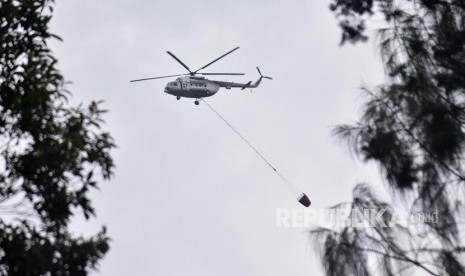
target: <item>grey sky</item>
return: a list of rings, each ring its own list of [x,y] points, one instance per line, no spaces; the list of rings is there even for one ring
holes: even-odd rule
[[[202,0],[157,1],[127,0],[107,1],[57,1],[51,29],[65,40],[51,43],[65,77],[74,83],[68,87],[74,94],[73,102],[88,102],[93,99],[104,99],[108,110],[106,127],[113,135],[119,148],[113,152],[117,166],[115,178],[92,195],[98,218],[89,222],[77,217],[73,224],[76,233],[94,234],[102,224],[107,225],[113,241],[110,252],[100,265],[100,275],[321,275],[320,265],[314,260],[306,229],[279,229],[275,227],[275,208],[300,208],[294,196],[253,152],[204,105],[195,106],[192,99],[178,100],[162,93],[167,80],[157,80],[139,83],[129,83],[129,79],[184,73],[184,69],[165,53],[170,50],[195,70],[238,45],[242,48],[207,69],[211,72],[245,72],[246,76],[215,79],[247,82],[258,78],[255,66],[259,65],[263,73],[273,77],[272,81],[264,80],[259,88],[251,92],[247,90],[221,90],[214,97],[205,99],[218,110],[264,154],[278,170],[309,195],[315,208],[322,208],[350,199],[352,187],[358,182],[376,180],[376,172],[351,160],[344,146],[330,135],[333,125],[355,121],[361,101],[357,101],[358,87],[363,83],[376,85],[383,78],[372,44],[338,47],[340,35],[336,20],[328,9],[329,1],[214,1]]]

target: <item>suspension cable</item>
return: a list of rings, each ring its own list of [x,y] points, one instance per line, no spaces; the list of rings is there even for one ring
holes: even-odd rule
[[[298,191],[296,187],[286,178],[280,173],[278,171],[256,148],[235,128],[217,111],[208,103],[203,99],[200,100],[205,103],[222,121],[226,123],[229,128],[235,132],[257,155],[275,172],[288,187],[296,193],[298,194],[298,199],[300,203],[307,207],[311,204],[307,197],[304,193]],[[301,201],[304,197],[308,200],[308,204],[305,204]]]

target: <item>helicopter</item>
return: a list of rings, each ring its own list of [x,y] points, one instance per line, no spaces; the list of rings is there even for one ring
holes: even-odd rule
[[[267,76],[263,76],[258,66],[257,70],[260,76],[258,80],[253,83],[250,81],[246,83],[240,83],[223,81],[211,80],[203,77],[207,75],[244,75],[244,73],[198,73],[202,70],[219,60],[240,48],[236,47],[197,70],[193,71],[171,52],[167,51],[168,54],[186,69],[189,73],[164,76],[155,77],[131,80],[130,82],[135,82],[174,77],[179,77],[174,81],[168,82],[164,89],[165,93],[175,96],[179,101],[182,97],[187,98],[195,98],[195,105],[199,105],[199,100],[205,97],[209,97],[214,95],[223,87],[227,89],[236,88],[241,88],[241,90],[248,88],[254,88],[258,87],[263,78],[269,79],[273,79]]]

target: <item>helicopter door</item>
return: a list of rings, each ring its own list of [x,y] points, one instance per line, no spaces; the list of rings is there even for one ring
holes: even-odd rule
[[[187,87],[188,83],[186,82],[181,82],[181,90],[185,90],[183,91],[187,90]]]

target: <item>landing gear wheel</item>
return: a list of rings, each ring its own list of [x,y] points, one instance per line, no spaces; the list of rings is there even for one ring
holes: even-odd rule
[[[199,101],[197,100],[193,103],[195,103],[195,105],[199,105]]]
[[[179,99],[182,97],[178,96],[176,98],[177,100],[181,100]]]

